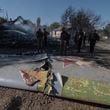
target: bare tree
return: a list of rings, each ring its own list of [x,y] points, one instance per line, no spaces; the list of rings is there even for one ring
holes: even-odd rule
[[[71,24],[72,29],[76,30],[83,29],[87,31],[94,29],[96,26],[100,24],[100,21],[101,17],[100,16],[95,14],[91,11],[90,10],[86,10],[82,9],[76,10],[74,8],[70,7],[68,7],[65,11],[61,18],[61,23],[62,21],[63,26],[66,26],[68,22]]]
[[[73,8],[71,6],[67,8],[61,18],[61,21],[64,26],[66,26],[68,22],[72,22],[71,21],[75,15],[75,13],[73,12],[75,12]]]

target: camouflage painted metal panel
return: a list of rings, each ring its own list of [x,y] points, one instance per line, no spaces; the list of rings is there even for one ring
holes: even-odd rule
[[[109,105],[110,105],[110,84],[109,84],[105,81],[93,80],[83,79],[76,77],[66,77],[64,78],[63,76],[63,82],[65,82],[62,92],[62,96],[65,97],[73,99],[83,100],[86,101],[98,103]]]

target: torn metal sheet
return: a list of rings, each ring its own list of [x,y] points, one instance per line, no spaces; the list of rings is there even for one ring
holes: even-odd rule
[[[24,89],[32,91],[37,91],[44,92],[44,94],[47,94],[62,97],[66,97],[72,99],[76,99],[91,102],[99,103],[107,105],[110,105],[110,74],[109,76],[110,70],[107,69],[94,64],[96,62],[91,62],[83,60],[82,58],[66,57],[50,57],[50,59],[46,59],[48,58],[46,54],[42,54],[35,57],[35,56],[24,58],[16,58],[12,60],[8,59],[4,59],[4,62],[1,61],[0,74],[0,86],[11,87],[13,88]],[[10,63],[7,62],[10,61]],[[65,65],[65,67],[62,66]]]

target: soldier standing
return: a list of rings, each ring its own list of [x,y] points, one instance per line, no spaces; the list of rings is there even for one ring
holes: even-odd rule
[[[79,53],[81,49],[83,39],[84,35],[83,31],[82,30],[81,28],[80,31],[76,33],[75,38],[75,42],[77,46],[77,52]]]
[[[46,49],[47,45],[47,38],[49,34],[44,27],[43,31],[44,41],[44,46]]]
[[[61,49],[61,54],[64,54],[66,52],[67,44],[67,40],[68,34],[65,30],[65,28],[62,28],[61,37],[60,35],[61,45],[60,43]]]
[[[90,49],[90,53],[93,54],[94,53],[94,49],[96,44],[96,42],[100,40],[100,38],[95,29],[90,35],[89,37]]]
[[[39,27],[39,30],[36,32],[37,42],[38,49],[38,53],[43,51],[43,33]]]

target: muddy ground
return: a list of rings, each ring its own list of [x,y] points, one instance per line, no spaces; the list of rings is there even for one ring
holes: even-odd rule
[[[83,102],[72,100],[63,99],[59,98],[52,97],[45,95],[44,95],[41,93],[37,93],[26,91],[13,89],[5,88],[1,87],[0,90],[0,110],[110,110],[109,107],[100,105],[94,104]]]
[[[64,99],[60,98],[50,97],[52,96],[43,95],[42,93],[38,93],[27,91],[14,89],[8,88],[0,87],[0,110],[110,110],[110,106],[97,105],[97,104],[90,103],[84,102],[73,100]],[[110,53],[109,44],[100,43],[102,44],[98,45],[100,49],[101,48],[106,47],[103,52],[101,49],[98,53],[98,49],[97,52],[97,57],[100,56],[100,60],[99,58],[98,61],[100,65],[109,69],[110,65]]]

